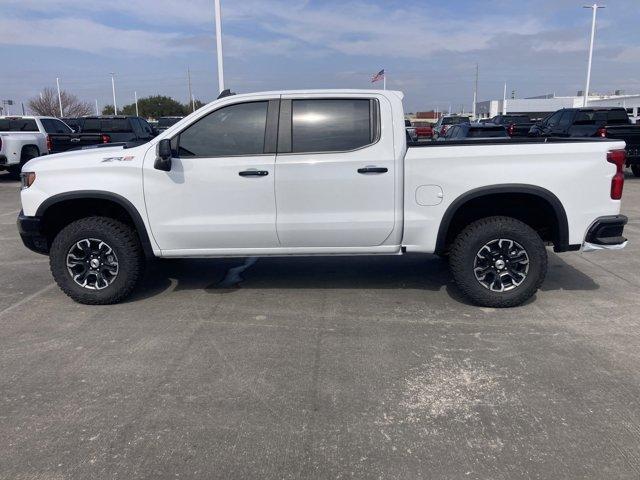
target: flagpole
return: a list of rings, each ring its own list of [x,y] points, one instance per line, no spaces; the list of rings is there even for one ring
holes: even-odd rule
[[[387,76],[386,69],[383,76],[383,90],[386,90],[386,77],[387,79],[386,74]]]

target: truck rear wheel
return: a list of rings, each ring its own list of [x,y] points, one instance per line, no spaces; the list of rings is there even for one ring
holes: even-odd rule
[[[39,150],[35,147],[25,147],[21,153],[20,163],[16,165],[11,165],[8,169],[9,173],[12,178],[16,180],[20,180],[20,176],[22,168],[28,161],[39,156]]]
[[[71,223],[61,230],[53,241],[50,251],[50,266],[54,279],[64,293],[79,303],[88,304],[113,304],[121,301],[131,294],[142,276],[144,265],[142,250],[137,234],[131,227],[114,219],[96,216],[84,218]]]
[[[450,267],[454,278],[462,293],[473,302],[482,306],[500,308],[519,306],[536,293],[545,278],[547,267],[547,254],[544,244],[539,236],[531,227],[520,221],[510,217],[495,216],[475,221],[465,228],[455,239],[450,254]]]
[[[640,177],[640,164],[633,164],[635,165],[631,165],[631,168],[632,172],[635,177]]]

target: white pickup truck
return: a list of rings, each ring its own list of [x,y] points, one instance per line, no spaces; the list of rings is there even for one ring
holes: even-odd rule
[[[624,176],[624,142],[601,139],[498,139],[407,144],[401,92],[331,90],[323,91],[282,91],[223,97],[190,115],[147,143],[133,148],[119,146],[64,153],[30,161],[23,169],[19,229],[26,247],[49,255],[52,274],[62,290],[79,303],[114,304],[130,294],[141,277],[146,257],[206,257],[320,255],[398,255],[408,252],[435,253],[449,258],[453,276],[463,294],[479,305],[498,307],[518,306],[532,296],[544,280],[547,264],[546,245],[552,245],[555,251],[617,249],[627,244],[622,232],[627,219],[619,214]]]
[[[49,153],[49,147],[47,138],[47,134],[43,132],[34,117],[0,117],[0,170],[7,170],[15,179],[19,178],[21,167],[28,161],[33,158]]]

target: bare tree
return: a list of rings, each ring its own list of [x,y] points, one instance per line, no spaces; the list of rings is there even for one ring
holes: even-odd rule
[[[31,98],[28,102],[29,109],[37,115],[48,116],[52,116],[56,117],[60,115],[60,108],[56,89],[46,87],[39,96]],[[91,114],[93,110],[91,105],[78,99],[78,97],[64,90],[61,93],[61,98],[63,117],[79,117]]]

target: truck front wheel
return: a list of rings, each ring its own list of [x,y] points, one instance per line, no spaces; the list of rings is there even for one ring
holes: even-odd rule
[[[136,232],[129,226],[112,218],[95,216],[81,219],[69,224],[58,233],[52,243],[50,251],[50,268],[56,282],[63,291],[75,301],[85,304],[115,304],[129,296],[142,276],[144,264],[144,260],[140,243]]]
[[[510,217],[495,216],[472,222],[455,238],[450,255],[450,267],[456,283],[464,295],[475,303],[482,306],[500,308],[517,306],[522,304],[536,293],[545,278],[547,267],[547,253],[541,238],[531,227],[520,221]]]

